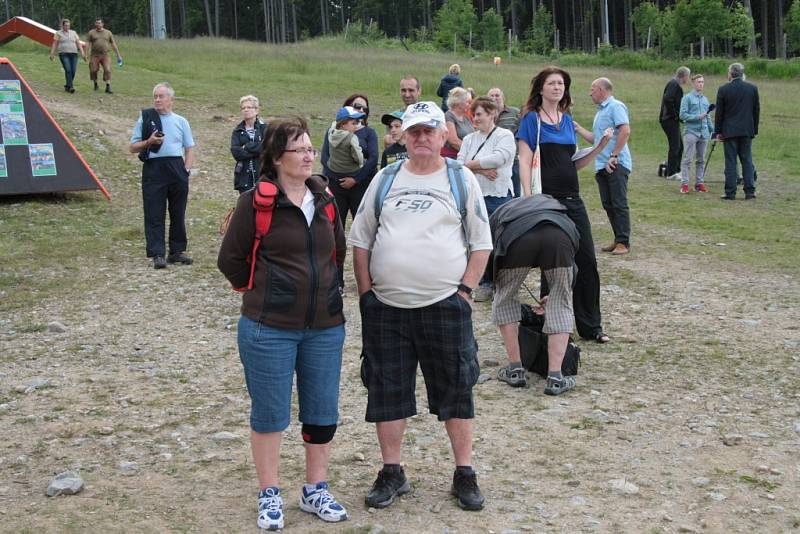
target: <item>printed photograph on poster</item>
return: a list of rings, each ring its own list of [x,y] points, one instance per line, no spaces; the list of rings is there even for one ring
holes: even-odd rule
[[[20,82],[19,80],[0,80],[0,103],[9,104],[22,104],[22,96]]]
[[[8,178],[7,162],[6,164],[5,145],[0,145],[0,178]]]
[[[24,145],[28,144],[27,131],[24,113],[11,112],[0,115],[0,123],[4,145]]]
[[[30,144],[29,149],[32,172],[33,176],[49,176],[57,174],[56,164],[53,144],[48,143],[46,144]]]

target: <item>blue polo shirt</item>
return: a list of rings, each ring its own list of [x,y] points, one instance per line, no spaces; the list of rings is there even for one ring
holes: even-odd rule
[[[601,138],[604,130],[608,128],[613,128],[614,132],[612,138],[601,153],[595,158],[595,170],[598,171],[604,168],[608,162],[611,152],[615,149],[620,126],[626,124],[630,125],[628,110],[624,103],[615,99],[613,96],[609,96],[606,100],[598,105],[598,110],[595,116],[593,124],[593,133],[597,141]],[[618,163],[625,167],[628,171],[632,171],[632,159],[627,142],[622,150],[618,152]]]
[[[165,135],[164,140],[158,152],[150,152],[149,158],[180,157],[184,157],[184,148],[189,148],[195,146],[190,126],[187,120],[183,117],[174,113],[160,116],[163,131]],[[142,117],[140,116],[136,123],[133,135],[130,142],[135,143],[141,141],[142,129]]]

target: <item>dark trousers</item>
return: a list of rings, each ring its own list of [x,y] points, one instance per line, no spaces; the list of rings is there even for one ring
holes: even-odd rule
[[[735,137],[725,138],[723,143],[725,160],[725,195],[731,197],[735,197],[737,188],[738,169],[737,164],[737,159],[741,162],[742,168],[742,176],[744,184],[743,188],[746,196],[755,195],[755,189],[754,167],[752,157],[752,137],[741,136],[743,137]]]
[[[600,308],[600,282],[590,222],[584,203],[580,197],[558,198],[567,209],[567,215],[575,224],[580,236],[579,246],[575,256],[575,261],[578,271],[573,290],[573,305],[576,327],[579,335],[584,338],[594,338],[595,334],[602,332],[602,320]],[[541,279],[541,296],[549,294],[549,288],[543,273]]]
[[[368,180],[358,183],[349,189],[342,188],[339,184],[337,178],[329,177],[330,182],[329,187],[334,196],[343,226],[346,225],[348,211],[354,219],[359,206],[369,184]],[[339,281],[340,287],[344,287],[344,274],[341,270],[339,273]]]
[[[149,158],[144,164],[142,174],[142,191],[144,214],[144,223],[147,257],[166,256],[165,233],[167,205],[170,219],[169,234],[169,254],[177,254],[186,250],[187,244],[185,217],[189,186],[189,175],[182,157]]]
[[[78,53],[59,53],[59,58],[65,73],[65,88],[69,89],[73,87],[73,81],[77,68]]]
[[[680,130],[680,125],[679,120],[662,120],[660,124],[667,137],[668,143],[667,178],[681,171],[681,163],[683,152],[683,143]]]
[[[630,171],[621,165],[617,165],[613,173],[608,173],[604,169],[597,172],[595,177],[599,187],[599,194],[603,207],[606,212],[614,233],[615,243],[620,243],[630,247],[630,235],[631,231],[629,209],[627,199],[627,184]]]
[[[516,158],[512,166],[512,175],[513,195],[515,199],[521,196],[521,186],[519,164],[519,160],[520,159]]]

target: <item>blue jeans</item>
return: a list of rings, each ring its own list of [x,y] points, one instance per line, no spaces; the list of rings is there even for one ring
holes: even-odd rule
[[[252,430],[262,433],[283,431],[289,424],[291,419],[292,378],[296,371],[299,411],[299,419],[302,423],[325,426],[338,424],[338,405],[342,350],[345,334],[344,324],[322,329],[285,329],[270,327],[241,315],[238,326],[238,343],[240,358],[243,365],[247,388],[252,401],[250,423]]]
[[[59,53],[59,57],[65,73],[65,88],[69,89],[73,87],[73,80],[76,73],[78,54],[76,53]]]
[[[498,208],[512,199],[512,194],[509,192],[505,197],[485,196],[483,197],[487,212],[489,218]],[[495,286],[484,274],[479,283],[480,286],[493,287]]]
[[[621,165],[617,165],[612,173],[607,172],[603,169],[597,172],[595,176],[599,189],[599,194],[603,207],[606,212],[614,233],[615,243],[620,243],[628,247],[630,246],[630,236],[631,230],[629,210],[627,199],[627,184],[630,171]]]
[[[741,136],[743,137],[732,137],[724,139],[725,173],[725,195],[729,197],[735,197],[736,193],[738,173],[737,166],[737,158],[741,162],[742,168],[742,175],[744,183],[743,189],[746,196],[750,196],[755,194],[754,168],[752,157],[752,137]]]

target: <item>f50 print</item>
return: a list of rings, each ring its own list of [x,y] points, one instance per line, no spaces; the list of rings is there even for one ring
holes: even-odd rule
[[[419,212],[425,211],[433,205],[433,201],[428,199],[415,199],[399,198],[395,204],[396,211]]]

